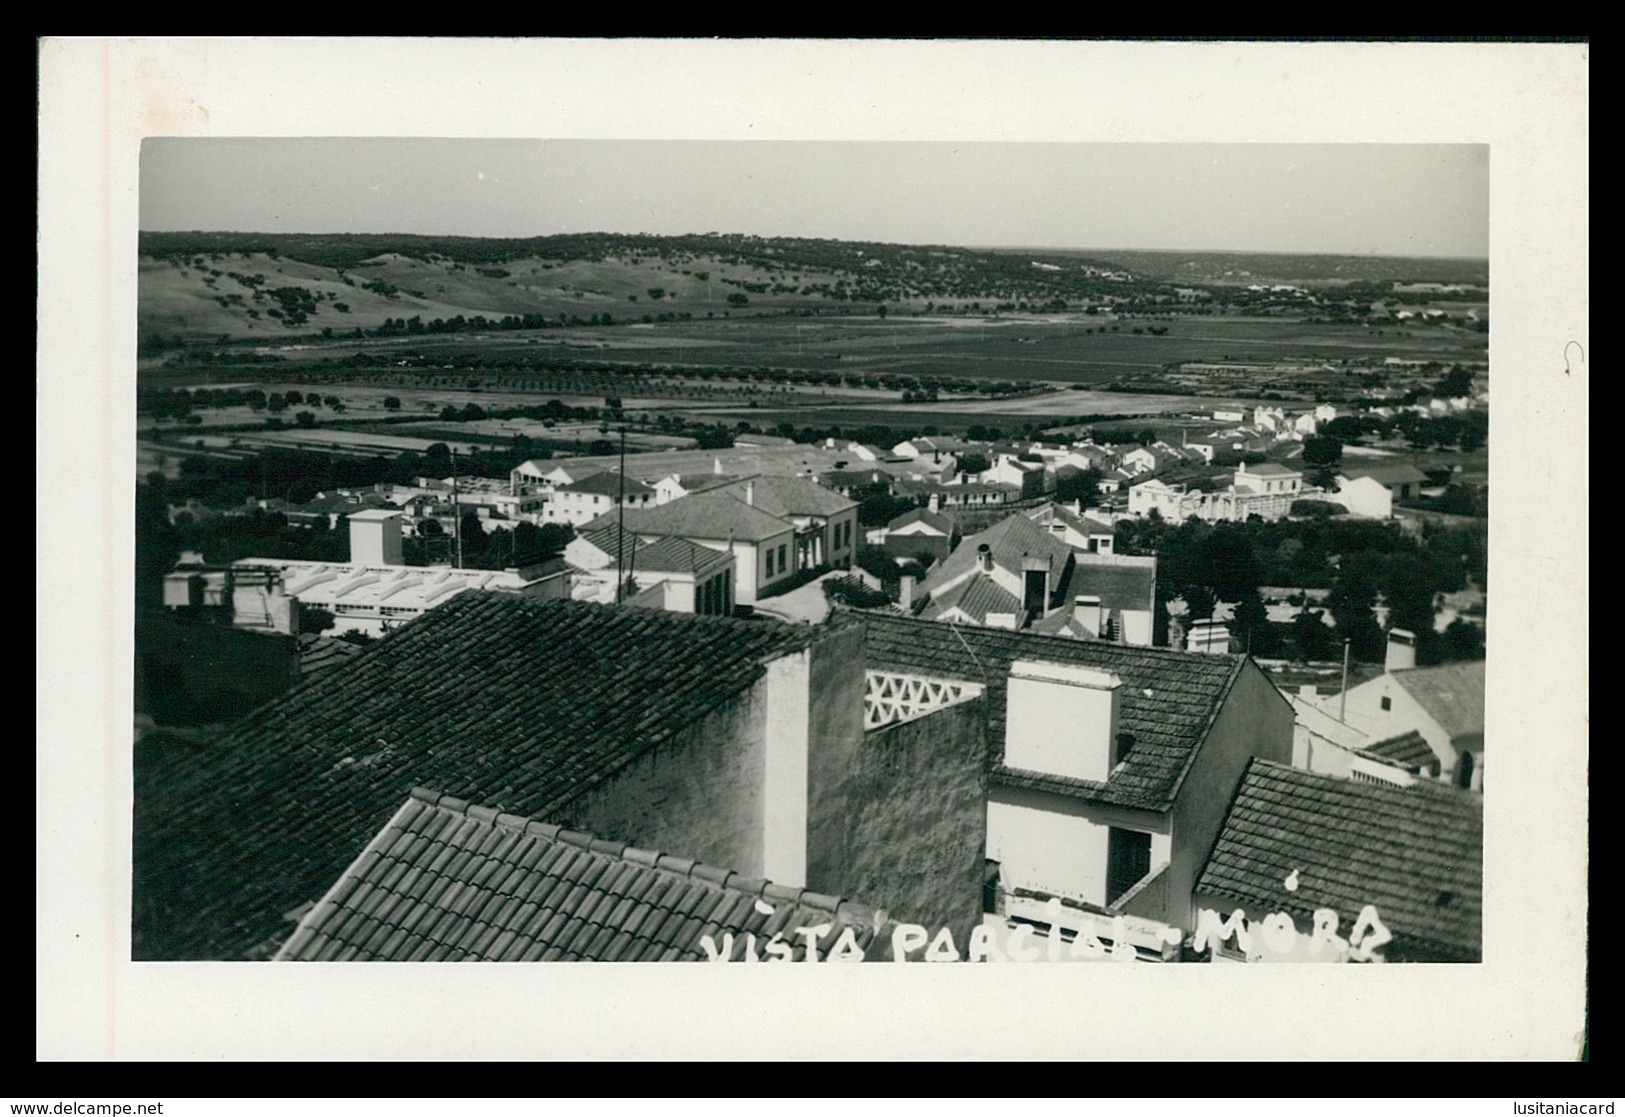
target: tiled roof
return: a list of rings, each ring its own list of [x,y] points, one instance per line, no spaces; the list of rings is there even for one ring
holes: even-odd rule
[[[1341,932],[1346,935],[1364,905],[1374,905],[1383,923],[1396,936],[1388,954],[1418,949],[1476,961],[1481,952],[1483,822],[1481,797],[1426,781],[1404,788],[1346,780],[1254,758],[1248,768],[1196,888],[1199,894],[1232,899],[1249,907],[1249,914],[1283,911],[1307,926],[1316,908],[1331,908],[1339,914]],[[1288,892],[1284,882],[1296,871],[1296,889]]]
[[[764,475],[735,482],[718,491],[749,503],[754,508],[780,518],[796,516],[831,516],[851,510],[857,506],[851,499],[813,481],[800,478]]]
[[[1019,618],[1025,611],[1022,602],[986,575],[976,574],[938,595],[934,595],[921,615],[929,619],[936,619],[948,611],[956,608],[978,624],[985,624],[989,613],[1016,614]]]
[[[751,507],[732,495],[709,492],[682,497],[653,508],[625,509],[626,530],[645,535],[666,535],[697,539],[725,540],[731,537],[742,542],[759,542],[794,531],[793,525],[760,509]],[[588,527],[601,526],[597,520]]]
[[[634,555],[633,573],[644,571],[666,573],[685,573],[692,574],[722,561],[732,561],[731,552],[717,550],[683,539],[668,536],[640,549]]]
[[[1113,534],[1114,530],[1112,523],[1086,515],[1080,515],[1063,505],[1052,502],[1024,512],[1027,518],[1038,524],[1047,524],[1058,522],[1069,526],[1083,535]]]
[[[703,473],[687,473],[673,474],[669,473],[661,477],[648,478],[646,482],[652,485],[661,480],[671,479],[688,495],[721,487],[730,484],[738,479],[734,474]]]
[[[301,679],[308,680],[331,668],[347,662],[363,650],[360,645],[339,638],[308,634],[299,636],[299,666]]]
[[[417,787],[300,923],[275,957],[280,961],[706,961],[702,935],[722,950],[726,932],[735,935],[731,958],[742,961],[748,946],[744,934],[754,933],[759,956],[776,933],[794,950],[793,961],[806,958],[802,928],[830,927],[815,943],[819,957],[826,957],[845,927],[852,927],[857,947],[867,950],[877,937],[876,912],[860,905],[570,831]]]
[[[1197,654],[1100,641],[1048,636],[865,613],[868,626],[865,656],[866,667],[985,684],[996,781],[1013,784],[1031,777],[1054,784],[1047,789],[1106,803],[1156,810],[1169,807],[1190,762],[1245,662],[1242,656]],[[1058,780],[1003,767],[1006,697],[1011,662],[1020,659],[1083,665],[1110,671],[1121,677],[1119,728],[1136,736],[1133,751],[1106,783]]]
[[[591,474],[582,479],[561,487],[557,491],[563,493],[579,493],[608,496],[618,498],[622,492],[628,497],[653,495],[655,490],[637,479],[612,472],[601,472]]]
[[[414,785],[437,785],[450,793],[534,817],[557,810],[752,685],[770,660],[809,646],[819,629],[472,591],[458,596],[369,646],[351,662],[300,685],[232,726],[215,742],[208,759],[156,774],[135,804],[135,892],[140,957],[235,958],[278,931],[281,914],[321,895]]]
[[[1403,734],[1374,743],[1357,750],[1375,759],[1404,768],[1409,771],[1418,771],[1437,762],[1438,758],[1419,731],[1412,730]]]
[[[613,514],[607,521],[602,517],[583,527],[578,533],[578,537],[596,548],[612,561],[616,561],[618,548],[622,554],[622,560],[636,551],[638,542],[637,535],[629,527],[624,530],[617,527]]]
[[[988,545],[994,564],[1020,575],[1025,557],[1050,560],[1058,572],[1072,556],[1072,549],[1050,532],[1036,525],[1021,513],[1015,513],[980,533],[965,537],[951,555],[930,572],[921,589],[935,594],[937,587],[949,585],[975,568],[979,562],[979,546]]]
[[[1385,486],[1389,485],[1409,483],[1424,483],[1428,480],[1427,475],[1409,463],[1403,463],[1368,465],[1358,465],[1345,462],[1339,472],[1350,479],[1369,478]]]
[[[940,513],[934,513],[924,508],[914,508],[896,517],[886,525],[888,531],[896,531],[917,522],[922,523],[944,536],[951,536],[957,530],[955,522],[951,517]]]
[[[1090,595],[1099,597],[1103,606],[1112,611],[1150,611],[1154,609],[1156,570],[1154,561],[1142,564],[1123,561],[1131,556],[1098,556],[1080,554],[1076,557],[1072,574],[1065,592],[1069,605],[1079,595]]]
[[[835,491],[844,492],[857,488],[879,485],[890,486],[895,482],[895,476],[891,473],[877,468],[869,467],[860,469],[841,469],[826,471],[820,474],[818,479],[820,484]]]
[[[1453,740],[1483,734],[1485,722],[1485,661],[1478,660],[1436,666],[1395,670],[1392,674],[1393,679],[1408,692]]]

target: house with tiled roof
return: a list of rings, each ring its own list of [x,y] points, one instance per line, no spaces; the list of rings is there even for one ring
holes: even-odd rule
[[[991,467],[977,476],[976,480],[988,483],[1000,482],[1013,485],[1019,490],[1017,500],[1037,499],[1045,492],[1048,474],[1043,461],[1024,460],[1014,454],[1002,453],[995,458]]]
[[[1111,495],[1118,494],[1128,487],[1138,475],[1120,467],[1115,467],[1105,472],[1098,483],[1099,490],[1103,493]]]
[[[549,523],[585,524],[620,507],[631,509],[645,509],[656,505],[656,489],[636,479],[613,472],[592,473],[579,481],[557,487],[543,509],[542,520]]]
[[[1074,553],[1063,541],[1017,512],[984,531],[964,538],[951,556],[933,568],[919,588],[932,599],[921,614],[925,618],[1019,629],[1061,607]]]
[[[663,504],[681,497],[722,487],[739,479],[735,475],[712,472],[696,473],[669,473],[657,478],[645,478],[646,482],[652,486],[656,493],[656,504]]]
[[[1203,911],[1193,944],[1215,961],[1482,961],[1483,802],[1480,796],[1424,780],[1405,787],[1333,777],[1259,759],[1249,764],[1196,886],[1196,903]],[[1333,934],[1344,944],[1315,945]],[[1291,936],[1280,916],[1292,923]]]
[[[866,961],[890,958],[890,927],[876,910],[845,900],[574,831],[417,787],[299,923],[274,956],[274,961],[609,961],[823,960],[849,950]]]
[[[895,474],[875,466],[855,469],[839,468],[820,473],[817,477],[818,484],[849,498],[862,491],[866,496],[870,493],[883,493],[890,495],[896,480]]]
[[[1058,609],[1033,625],[1035,632],[1084,638],[1116,640],[1140,646],[1151,646],[1154,639],[1157,557],[1077,552],[1061,592],[1062,602]]]
[[[809,479],[769,475],[762,475],[743,479],[717,490],[720,494],[731,495],[753,508],[767,513],[793,525],[795,533],[791,562],[793,572],[820,566],[850,567],[856,554],[857,502]]]
[[[1352,461],[1344,461],[1336,477],[1336,491],[1329,497],[1356,515],[1381,519],[1391,518],[1394,501],[1415,499],[1428,481],[1427,476],[1414,466],[1405,462],[1396,463],[1356,464]]]
[[[558,461],[551,459],[532,459],[524,462],[510,471],[510,491],[516,495],[538,494],[546,496],[552,494],[557,488],[579,482],[595,473],[608,472],[607,467],[599,464],[576,461]]]
[[[1084,927],[1108,935],[1118,916],[1143,949],[1160,957],[1168,928],[1193,928],[1195,883],[1247,764],[1254,757],[1285,762],[1292,756],[1292,709],[1262,670],[1245,656],[1206,655],[875,615],[866,618],[865,663],[871,675],[911,681],[918,689],[976,687],[986,705],[990,783],[987,818],[990,912],[1002,921],[1022,921],[1045,930],[1049,900],[1064,900],[1068,935]]]
[[[656,507],[626,510],[587,525],[587,530],[614,527],[624,519],[625,530],[636,534],[641,543],[652,543],[666,537],[687,540],[716,550],[732,552],[736,559],[735,598],[739,604],[754,604],[761,592],[795,574],[796,525],[753,506],[729,492],[715,491],[684,497]]]
[[[631,556],[626,572],[635,590],[628,604],[703,615],[732,615],[736,559],[732,551],[719,551],[685,539],[666,537],[637,549]]]
[[[1351,766],[1350,777],[1358,780],[1408,786],[1418,778],[1439,778],[1442,767],[1439,759],[1419,731],[1409,731],[1365,745],[1358,750],[1359,755]]]
[[[201,750],[147,756],[138,772],[135,808],[132,949],[137,959],[227,959],[269,957],[384,829],[414,787],[430,787],[493,812],[589,835],[623,849],[651,850],[830,896],[860,897],[913,923],[954,927],[960,942],[979,919],[988,770],[979,689],[961,686],[921,717],[872,717],[863,622],[843,615],[820,627],[475,593],[457,597],[232,725]]]
[[[959,439],[943,436],[930,436],[910,439],[898,444],[892,448],[891,454],[897,457],[916,460],[930,456],[956,455],[977,450],[979,445]]]
[[[904,512],[887,523],[880,535],[880,546],[894,558],[909,559],[929,555],[933,562],[940,562],[948,557],[954,548],[958,533],[956,521],[950,516],[917,507]]]
[[[1052,532],[1074,550],[1094,554],[1112,554],[1115,546],[1115,529],[1110,521],[1052,501],[1024,512],[1028,519]]]
[[[924,505],[934,512],[950,512],[962,510],[996,508],[1020,499],[1020,489],[1016,486],[1001,482],[949,484],[900,477],[895,486],[896,495],[914,500]]]
[[[1344,721],[1374,743],[1416,731],[1436,756],[1441,774],[1459,787],[1482,791],[1484,776],[1485,690],[1485,661],[1477,660],[1426,667],[1392,666],[1382,674],[1339,695],[1321,699],[1322,708],[1338,707]],[[1399,663],[1415,662],[1413,653]]]

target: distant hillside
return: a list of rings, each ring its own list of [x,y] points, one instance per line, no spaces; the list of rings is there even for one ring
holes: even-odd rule
[[[1201,302],[1204,314],[1233,309],[1252,312],[1275,297],[1247,292],[1250,285],[1335,285],[1352,318],[1391,293],[1395,282],[1485,285],[1487,262],[1233,253],[1085,252],[1041,248],[996,250],[713,234],[666,237],[593,233],[517,239],[358,234],[145,233],[140,234],[139,325],[143,353],[156,353],[184,342],[436,332],[717,319],[741,314],[1044,313],[1106,309],[1123,314],[1156,314]]]
[[[1123,268],[1072,255],[1008,255],[946,247],[717,235],[662,237],[587,234],[521,239],[371,235],[297,235],[143,232],[140,237],[140,323],[143,336],[205,338],[373,330],[392,320],[483,319],[493,325],[508,317],[613,321],[721,316],[746,310],[793,311],[847,307],[869,315],[881,308],[1059,310],[1137,298],[1147,287]]]
[[[1351,283],[1386,284],[1412,282],[1430,282],[1484,286],[1488,283],[1488,260],[1480,259],[1269,253],[1106,250],[1090,250],[1083,254],[1094,263],[1104,261],[1149,280],[1198,285],[1222,285],[1264,283],[1293,283],[1298,284]],[[1061,250],[1048,250],[1064,257],[1069,254]]]

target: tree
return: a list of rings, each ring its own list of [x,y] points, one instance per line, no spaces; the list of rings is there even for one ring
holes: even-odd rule
[[[1336,643],[1332,632],[1323,621],[1321,612],[1304,609],[1293,620],[1292,635],[1299,659],[1303,661],[1320,661],[1331,657],[1335,650]]]
[[[1303,444],[1302,460],[1309,466],[1330,466],[1340,461],[1343,450],[1343,442],[1328,436],[1315,435],[1306,438]]]
[[[735,292],[728,295],[727,300],[731,305],[738,306],[743,306],[748,305],[748,297],[742,293]]]
[[[1182,595],[1187,605],[1186,617],[1191,621],[1211,619],[1217,602],[1213,592],[1207,585],[1190,585]]]
[[[317,634],[332,629],[336,624],[335,615],[329,610],[318,607],[305,607],[300,610],[299,630],[301,634]]]
[[[1485,642],[1483,630],[1465,619],[1457,618],[1444,630],[1441,650],[1446,658],[1452,660],[1462,660],[1483,659],[1485,655]]]
[[[1077,473],[1057,478],[1055,493],[1056,501],[1063,503],[1081,502],[1081,506],[1085,509],[1096,506],[1099,502],[1099,483],[1103,476],[1098,469],[1090,468]]]
[[[295,419],[298,425],[303,428],[313,428],[316,424],[316,417],[312,411],[300,411],[295,415]]]
[[[1256,657],[1268,657],[1277,654],[1280,649],[1281,639],[1268,619],[1267,610],[1260,595],[1255,591],[1244,595],[1236,606],[1230,627],[1233,635],[1241,642],[1241,647]]]
[[[964,474],[974,476],[981,474],[992,468],[992,463],[986,456],[978,453],[966,453],[959,458],[959,471]]]
[[[402,405],[400,398],[395,396],[386,396],[383,401],[383,405],[386,410],[395,411],[399,410]]]

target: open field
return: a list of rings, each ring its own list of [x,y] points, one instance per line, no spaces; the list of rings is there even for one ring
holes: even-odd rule
[[[735,316],[727,319],[546,330],[336,340],[325,343],[302,339],[252,347],[256,356],[278,355],[297,368],[357,354],[415,353],[431,364],[440,358],[449,368],[546,360],[592,360],[693,369],[782,368],[846,376],[908,375],[997,380],[1046,380],[1064,383],[1099,383],[1154,373],[1179,362],[1242,361],[1377,366],[1387,357],[1423,361],[1484,361],[1488,335],[1458,326],[1442,324],[1376,329],[1357,324],[1307,323],[1286,318],[1174,317],[1123,319],[1078,314],[971,318]],[[1132,332],[1152,326],[1168,329],[1164,336]]]

